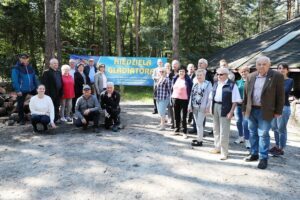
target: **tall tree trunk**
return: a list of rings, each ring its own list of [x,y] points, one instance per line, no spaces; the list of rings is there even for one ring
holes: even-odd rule
[[[220,0],[219,15],[220,19],[219,20],[219,32],[222,36],[224,33],[224,26],[223,28],[224,24],[224,0]]]
[[[287,20],[290,20],[291,19],[291,15],[292,5],[290,4],[292,4],[291,0],[287,0]]]
[[[55,12],[55,0],[44,0],[45,14],[45,64],[44,69],[50,68],[49,67],[49,60],[55,56]]]
[[[262,12],[263,2],[262,1],[264,0],[259,0],[259,32],[262,32],[263,30],[263,25]]]
[[[96,20],[96,5],[97,4],[93,3],[92,11],[93,11],[92,26],[92,30],[91,41],[90,45],[95,43],[95,34]],[[93,53],[95,53],[94,51]]]
[[[129,24],[129,18],[132,14],[132,3],[131,1],[129,5],[128,3],[128,9],[127,9],[128,11],[126,15],[126,19],[124,23],[124,28],[122,32],[121,33],[121,43],[122,55],[124,55],[125,43],[125,38],[128,22]]]
[[[116,38],[116,42],[117,54],[118,56],[122,56],[121,41],[121,32],[120,19],[120,15],[119,8],[120,0],[116,0],[116,12],[115,10],[116,14],[116,34],[117,32]]]
[[[130,38],[129,43],[129,56],[133,56],[134,52],[133,54],[134,50],[133,52],[133,27],[132,23],[129,24],[130,28],[130,36],[129,40]]]
[[[135,36],[136,56],[139,56],[139,19],[138,15],[137,0],[133,0],[134,13],[135,25]]]
[[[61,36],[60,19],[60,6],[61,0],[56,0],[55,3],[55,23],[56,37],[56,41],[55,39],[57,54],[57,58],[59,62],[60,65],[62,62],[62,57],[61,42],[61,38],[60,34]]]
[[[172,41],[173,59],[179,59],[179,0],[173,0],[173,22]]]
[[[102,0],[102,30],[103,46],[103,55],[107,55],[107,26],[106,11],[106,0]]]

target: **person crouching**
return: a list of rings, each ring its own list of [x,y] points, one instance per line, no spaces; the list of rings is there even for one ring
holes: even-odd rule
[[[83,87],[83,95],[80,97],[78,99],[75,106],[75,114],[77,118],[74,124],[78,127],[83,127],[84,130],[86,130],[90,121],[93,121],[94,125],[93,123],[94,132],[99,132],[99,119],[100,115],[99,110],[99,103],[96,97],[97,96],[92,95],[91,92],[91,88],[88,84]]]
[[[120,111],[120,107],[119,105],[120,101],[120,95],[118,92],[114,90],[114,85],[112,82],[108,82],[107,85],[106,91],[103,91],[100,96],[101,101],[101,107],[104,111],[105,115],[105,128],[108,129],[112,126],[112,131],[116,132],[117,130],[118,132],[118,126],[120,123],[120,117],[119,117],[121,109]]]

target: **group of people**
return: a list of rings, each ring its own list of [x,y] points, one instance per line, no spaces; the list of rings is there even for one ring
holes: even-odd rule
[[[229,139],[231,118],[235,117],[239,135],[235,143],[245,143],[251,154],[244,160],[248,162],[259,160],[258,168],[263,169],[267,168],[268,162],[268,153],[278,156],[283,155],[287,140],[287,123],[291,112],[289,101],[289,96],[293,87],[293,80],[288,77],[289,68],[287,64],[279,64],[276,70],[270,69],[271,62],[268,57],[263,56],[256,59],[256,71],[250,73],[249,66],[243,66],[238,69],[241,79],[236,81],[235,76],[229,69],[226,60],[221,60],[215,75],[207,70],[208,62],[205,58],[199,59],[197,69],[193,64],[189,64],[186,68],[180,65],[178,60],[163,64],[162,60],[158,59],[157,63],[158,67],[153,70],[154,90],[154,100],[155,108],[154,113],[158,112],[160,116],[160,122],[157,128],[162,131],[166,129],[166,121],[170,120],[174,135],[179,135],[181,131],[184,138],[188,139],[187,121],[193,121],[193,126],[197,133],[197,139],[192,140],[191,146],[203,146],[203,135],[207,114],[213,114],[214,149],[210,152],[214,154],[220,154],[220,160],[228,160],[229,152]],[[24,113],[24,101],[27,95],[33,95],[30,100],[29,106],[31,113],[31,121],[34,131],[38,132],[47,130],[49,123],[54,129],[59,121],[72,122],[77,126],[87,130],[89,122],[93,120],[93,127],[95,132],[99,131],[100,112],[102,111],[105,117],[104,122],[105,128],[117,131],[120,123],[120,94],[114,90],[114,84],[108,80],[105,74],[105,65],[101,64],[97,68],[92,58],[86,66],[82,61],[77,64],[73,59],[69,59],[69,65],[62,65],[60,71],[58,60],[54,58],[50,60],[50,68],[44,71],[40,82],[30,64],[28,54],[21,54],[17,63],[12,69],[12,83],[17,95],[18,111],[20,124],[25,124]],[[276,145],[270,149],[270,138],[269,131],[272,127],[274,132]]]
[[[278,65],[277,70],[270,69],[271,65],[270,59],[265,56],[257,57],[256,64],[256,71],[250,73],[250,68],[247,66],[243,66],[238,69],[241,78],[236,81],[234,73],[229,68],[226,60],[222,59],[215,75],[207,70],[208,62],[205,58],[199,59],[197,70],[193,64],[189,64],[186,68],[180,65],[179,60],[173,60],[172,63],[164,63],[159,59],[157,63],[158,67],[154,69],[152,77],[154,81],[154,114],[158,112],[160,119],[158,129],[162,131],[166,129],[166,122],[169,120],[171,124],[171,129],[174,129],[173,135],[178,135],[181,131],[184,138],[188,139],[187,125],[187,121],[193,121],[193,125],[197,132],[197,139],[191,141],[192,146],[203,146],[203,134],[207,114],[213,114],[214,149],[209,153],[220,154],[220,160],[227,160],[229,155],[229,140],[231,119],[235,117],[239,136],[235,143],[245,143],[246,148],[250,150],[250,155],[243,159],[247,162],[255,161],[259,160],[258,168],[263,169],[267,168],[268,164],[268,154],[270,153],[276,156],[283,155],[287,140],[287,124],[290,114],[289,96],[293,86],[293,80],[288,78],[289,66],[283,63]],[[276,145],[270,149],[270,138],[269,131],[272,127],[275,137]]]
[[[94,132],[99,132],[99,128],[100,112],[103,112],[105,117],[104,124],[107,129],[112,128],[113,131],[118,131],[120,123],[120,94],[114,90],[114,84],[108,80],[105,74],[105,65],[100,64],[98,70],[93,59],[89,60],[87,65],[83,62],[79,62],[76,66],[76,61],[72,59],[69,60],[69,65],[62,65],[60,71],[58,60],[54,58],[50,60],[50,68],[44,71],[40,81],[38,79],[34,69],[30,64],[28,54],[21,54],[17,63],[12,69],[12,81],[13,87],[17,94],[17,106],[19,119],[18,121],[21,125],[25,125],[24,110],[24,101],[27,95],[32,95],[29,103],[29,107],[31,115],[31,121],[34,132],[41,132],[47,130],[49,124],[55,129],[57,124],[63,122],[72,122],[78,127],[82,126],[84,130],[88,127],[89,121],[93,121]]]

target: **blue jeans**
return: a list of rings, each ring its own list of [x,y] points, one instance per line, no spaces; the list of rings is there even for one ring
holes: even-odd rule
[[[236,105],[238,106],[236,107],[234,115],[235,115],[236,123],[238,131],[240,137],[244,136],[244,139],[247,140],[249,139],[249,134],[248,123],[248,119],[243,117],[242,110],[241,106],[240,105]]]
[[[276,145],[281,149],[286,147],[287,137],[287,125],[291,112],[290,106],[284,106],[283,109],[282,115],[278,118],[274,118],[272,121],[272,128],[274,132],[275,142],[276,140]]]
[[[156,100],[157,109],[159,114],[161,117],[165,117],[167,113],[167,108],[170,101],[170,99],[168,98],[164,100]]]
[[[251,154],[252,155],[259,155],[259,159],[268,159],[268,153],[269,149],[270,141],[269,131],[271,127],[271,121],[267,121],[263,119],[261,109],[252,108],[248,121],[248,126],[250,133]]]

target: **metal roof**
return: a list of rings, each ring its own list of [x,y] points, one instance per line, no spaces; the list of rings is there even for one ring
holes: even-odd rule
[[[284,23],[280,25],[258,34],[252,37],[239,42],[229,47],[223,49],[219,51],[214,54],[208,59],[209,63],[209,69],[214,69],[219,67],[219,60],[226,59],[229,64],[230,68],[235,69],[245,64],[251,67],[255,65],[255,61],[258,56],[265,55],[270,57],[273,66],[275,66],[281,62],[285,62],[289,64],[291,71],[300,71],[300,36],[298,35],[288,40],[278,48],[267,52],[262,52],[269,47],[277,42],[286,36],[291,32],[300,30],[300,16],[294,19]]]

